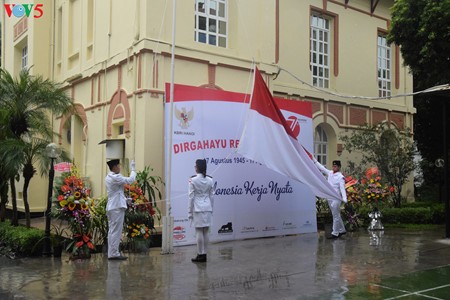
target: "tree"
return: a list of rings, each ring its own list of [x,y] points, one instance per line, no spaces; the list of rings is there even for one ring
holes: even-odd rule
[[[401,194],[403,185],[407,182],[409,174],[417,167],[414,161],[414,155],[416,154],[414,142],[411,137],[408,130],[400,131],[393,127],[389,128],[384,124],[379,124],[374,126],[364,125],[350,135],[342,136],[341,139],[344,143],[344,149],[350,153],[354,151],[361,154],[361,159],[360,163],[364,168],[373,166],[377,166],[383,179],[391,186],[395,188],[393,199],[394,207],[401,207]],[[354,162],[349,163],[354,165]]]
[[[41,166],[48,165],[48,159],[43,154],[42,149],[52,140],[53,132],[50,120],[51,114],[63,114],[73,109],[72,101],[58,84],[38,76],[30,75],[29,70],[23,69],[16,79],[10,73],[2,69],[0,73],[0,106],[4,112],[3,127],[8,133],[5,137],[0,147],[0,162],[10,174],[14,169],[16,175],[21,170],[24,177],[24,197],[25,215],[29,226],[30,216],[28,198],[28,185],[35,172],[34,164],[38,162]],[[11,192],[15,193],[12,186]],[[10,183],[15,182],[10,179]]]
[[[396,0],[392,10],[392,20],[388,35],[388,42],[399,45],[405,65],[409,66],[413,75],[415,91],[422,90],[437,85],[450,83],[450,0]],[[435,182],[433,174],[437,170],[432,166],[436,158],[442,157],[441,146],[443,137],[436,132],[441,132],[441,122],[442,108],[439,100],[430,96],[425,95],[414,98],[414,105],[417,110],[414,120],[414,134],[418,149],[431,167],[423,169],[424,180],[431,179]]]
[[[397,44],[401,46],[401,51],[405,64],[409,66],[415,78],[420,79],[420,88],[426,88],[434,85],[450,83],[450,0],[396,0],[392,10],[392,20],[388,36],[388,42]]]

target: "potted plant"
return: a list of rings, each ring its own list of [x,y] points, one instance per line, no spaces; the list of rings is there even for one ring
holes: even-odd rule
[[[150,173],[154,170],[148,166],[146,166],[143,171],[137,172],[136,180],[138,185],[141,189],[143,194],[149,201],[155,211],[155,215],[158,220],[159,225],[160,224],[161,218],[161,212],[156,203],[157,198],[162,199],[161,191],[159,187],[164,187],[164,183],[160,176],[151,176]]]
[[[98,253],[106,250],[107,245],[108,229],[108,219],[106,213],[107,197],[103,196],[94,200],[94,204],[91,208],[92,226],[92,240]]]

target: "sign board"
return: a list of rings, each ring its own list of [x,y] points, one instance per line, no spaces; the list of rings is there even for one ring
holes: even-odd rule
[[[188,219],[188,178],[195,174],[195,159],[203,158],[207,160],[207,173],[214,178],[216,190],[214,202],[213,223],[210,229],[210,241],[220,241],[313,232],[317,232],[315,198],[307,186],[273,171],[260,164],[239,155],[235,152],[243,129],[249,105],[250,95],[181,85],[175,85],[174,90],[173,115],[170,119],[170,102],[166,102],[165,108],[166,126],[166,151],[169,146],[168,136],[172,135],[171,150],[172,154],[171,171],[171,182],[166,182],[171,192],[171,214],[174,218],[174,246],[192,244],[196,243],[195,232]],[[285,117],[291,125],[299,140],[309,152],[313,152],[312,108],[310,103],[283,99],[275,99]],[[168,83],[166,89],[166,99],[170,99]],[[169,123],[172,119],[172,132],[169,132]]]

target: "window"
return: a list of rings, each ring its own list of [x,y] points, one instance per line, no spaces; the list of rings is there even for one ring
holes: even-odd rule
[[[22,49],[21,63],[21,67],[22,69],[26,69],[28,65],[28,48],[26,44]]]
[[[312,84],[317,87],[325,88],[329,88],[329,80],[330,56],[329,52],[330,44],[330,21],[324,17],[312,14],[311,18],[310,39],[310,66],[312,73]]]
[[[116,138],[124,137],[124,123],[125,122],[121,121],[114,120],[113,126],[112,129],[112,135],[115,139]]]
[[[328,140],[326,133],[322,127],[321,126],[317,126],[315,130],[314,139],[314,154],[317,159],[322,165],[326,166],[327,162],[327,158]]]
[[[391,96],[391,51],[390,47],[387,42],[386,36],[379,34],[378,37],[377,47],[378,71],[378,88],[380,97],[387,97]]]
[[[198,42],[221,47],[227,47],[227,0],[195,0],[195,33],[194,40]]]

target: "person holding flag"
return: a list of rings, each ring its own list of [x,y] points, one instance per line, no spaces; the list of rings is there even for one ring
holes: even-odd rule
[[[318,162],[316,158],[312,157],[314,163],[319,170],[326,176],[328,181],[330,184],[342,198],[342,202],[347,202],[347,197],[345,187],[345,178],[340,171],[341,163],[338,159],[332,162],[332,170],[327,169],[323,165]],[[338,238],[346,233],[345,227],[343,221],[341,217],[340,208],[341,201],[334,199],[327,199],[329,207],[331,211],[333,219],[333,224],[331,236],[327,237],[330,239],[334,239]]]
[[[125,212],[127,208],[127,200],[124,194],[124,184],[131,184],[136,180],[135,164],[134,160],[131,161],[130,166],[131,173],[129,177],[125,177],[121,174],[120,161],[119,159],[114,159],[107,162],[110,171],[105,178],[105,182],[108,198],[106,209],[106,213],[108,220],[108,260],[125,260],[128,258],[120,254],[119,248],[122,234]]]

